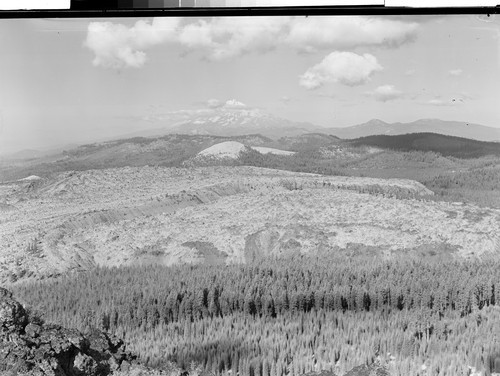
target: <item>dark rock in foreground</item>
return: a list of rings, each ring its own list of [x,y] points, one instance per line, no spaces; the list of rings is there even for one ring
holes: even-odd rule
[[[337,376],[334,372],[330,371],[322,370],[318,372],[309,372],[301,376]]]
[[[388,370],[377,361],[369,365],[363,365],[357,366],[347,372],[344,376],[390,376]],[[319,372],[309,372],[301,376],[336,376],[335,372],[323,370]]]
[[[376,363],[374,363],[370,365],[361,365],[354,368],[345,374],[344,376],[390,376],[390,375],[386,368]]]
[[[114,371],[127,369],[135,358],[125,351],[123,342],[111,335],[95,330],[85,335],[76,330],[63,328],[57,325],[46,325],[35,320],[30,321],[28,315],[23,306],[12,298],[12,293],[0,287],[0,375],[63,376],[105,376],[110,374]]]

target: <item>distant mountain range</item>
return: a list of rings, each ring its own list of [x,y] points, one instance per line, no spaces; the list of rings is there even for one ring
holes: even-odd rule
[[[195,117],[173,128],[172,131],[177,133],[198,134],[209,134],[223,136],[234,136],[253,133],[257,133],[270,137],[277,137],[284,134],[291,135],[297,135],[313,131],[323,129],[308,122],[295,122],[275,116],[257,109],[245,110],[234,110],[222,109],[220,110],[215,110],[214,113],[197,113]]]
[[[344,139],[351,139],[375,135],[398,135],[414,133],[424,133],[428,132],[483,141],[491,141],[500,142],[500,128],[494,128],[471,123],[456,121],[447,121],[436,119],[422,119],[407,123],[387,123],[378,119],[374,119],[365,123],[353,126],[342,128],[328,128],[327,133],[337,136]]]
[[[219,108],[175,111],[142,119],[152,122],[159,127],[147,128],[140,131],[117,136],[112,139],[98,141],[95,145],[105,142],[114,144],[118,141],[141,137],[154,138],[170,135],[187,135],[229,137],[250,137],[255,139],[242,141],[255,146],[264,146],[282,148],[289,150],[308,150],[338,142],[342,139],[353,139],[376,135],[398,135],[420,133],[432,133],[489,142],[500,142],[500,129],[471,123],[456,121],[447,121],[436,119],[422,119],[407,123],[388,123],[377,119],[373,119],[365,123],[347,127],[328,128],[319,126],[306,122],[296,122],[273,115],[259,109],[245,108],[240,108],[236,106],[228,106]],[[49,151],[25,150],[1,157],[11,159],[34,159],[61,152],[63,148],[59,147]],[[77,145],[69,145],[63,149],[70,150]],[[211,145],[202,145],[206,147]]]
[[[446,121],[438,119],[422,119],[407,123],[388,123],[378,119],[374,119],[362,124],[339,128],[321,127],[308,122],[296,122],[273,115],[259,109],[237,108],[228,108],[224,107],[215,109],[189,110],[175,111],[154,120],[165,123],[165,127],[135,133],[134,136],[148,136],[169,134],[173,133],[197,135],[236,136],[250,134],[260,134],[270,138],[292,137],[305,134],[316,133],[336,136],[343,139],[351,139],[381,134],[386,135],[399,135],[413,133],[423,133],[427,132],[472,139],[480,141],[500,141],[500,128],[494,128],[472,123],[456,121]]]

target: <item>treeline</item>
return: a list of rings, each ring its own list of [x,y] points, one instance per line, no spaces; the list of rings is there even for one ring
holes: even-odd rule
[[[422,183],[428,188],[435,192],[437,197],[451,201],[472,201],[479,205],[500,208],[500,191],[499,187],[500,175],[500,166],[489,166],[487,167],[473,168],[461,171],[444,173],[430,179],[423,180]]]
[[[90,272],[43,283],[39,282],[16,286],[17,296],[45,314],[47,320],[83,330],[90,326],[97,326],[127,337],[144,358],[154,365],[170,359],[187,365],[191,360],[201,361],[206,368],[221,374],[237,366],[241,376],[284,376],[294,367],[293,376],[316,365],[349,367],[368,360],[375,352],[368,344],[380,346],[384,353],[388,351],[399,357],[397,364],[405,364],[404,359],[434,362],[442,370],[446,369],[432,353],[442,347],[447,354],[453,354],[461,337],[467,332],[468,344],[447,367],[456,370],[468,362],[484,368],[488,354],[500,345],[497,338],[479,339],[478,335],[490,321],[484,318],[499,313],[493,308],[500,304],[500,261],[474,262],[378,261],[371,259],[349,259],[323,255],[315,257],[297,255],[286,259],[261,261],[257,264],[224,266],[179,266],[175,267],[149,266],[121,268],[99,268]],[[290,352],[293,345],[306,352],[302,355]],[[402,351],[405,345],[414,348],[409,352]],[[433,374],[459,375],[447,371]],[[295,328],[290,333],[285,328],[288,324]],[[268,373],[263,372],[266,357]],[[273,341],[276,331],[283,331]],[[327,355],[320,357],[320,351],[326,351]],[[470,350],[481,342],[483,346]],[[228,336],[224,343],[222,333]]]
[[[426,184],[435,189],[449,189],[464,188],[473,189],[490,190],[494,191],[499,189],[500,173],[500,166],[495,167],[491,167],[472,169],[468,169],[464,171],[458,171],[454,173],[443,174],[438,176],[431,181],[426,182]]]

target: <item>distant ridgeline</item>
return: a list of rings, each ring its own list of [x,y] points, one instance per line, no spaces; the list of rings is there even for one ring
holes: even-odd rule
[[[371,251],[367,248],[343,255],[294,256],[283,259],[265,259],[246,265],[214,266],[146,266],[97,269],[56,280],[15,286],[16,295],[46,314],[47,320],[83,330],[89,325],[95,325],[125,338],[131,350],[150,366],[162,366],[174,362],[186,370],[193,361],[215,375],[264,376],[299,376],[305,373],[323,369],[342,375],[360,364],[372,364],[378,351],[380,364],[386,365],[391,375],[410,376],[422,375],[445,376],[468,375],[471,369],[487,374],[500,371],[500,260],[491,260],[462,262],[444,259],[440,262],[406,258],[385,261],[360,255]],[[362,366],[359,372],[346,375],[383,375],[382,371],[363,371]]]
[[[358,138],[350,141],[352,145],[359,146],[363,145],[395,150],[402,151],[410,151],[415,150],[427,152],[429,151],[439,153],[445,156],[449,156],[459,158],[477,158],[490,155],[500,156],[500,142],[485,142],[464,138],[432,133],[413,133],[401,135],[376,135]]]

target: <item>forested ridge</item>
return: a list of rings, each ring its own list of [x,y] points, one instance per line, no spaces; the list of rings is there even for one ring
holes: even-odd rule
[[[327,255],[311,256],[296,255],[285,259],[266,259],[249,265],[211,266],[146,266],[122,268],[101,268],[51,281],[19,285],[16,289],[17,296],[44,313],[47,320],[82,329],[92,324],[126,337],[134,350],[151,365],[159,365],[171,359],[184,367],[194,360],[217,374],[226,374],[230,369],[242,376],[268,376],[297,375],[316,368],[344,371],[358,364],[371,361],[377,349],[390,364],[394,373],[402,375],[420,375],[424,366],[434,375],[466,375],[470,366],[489,371],[494,370],[496,356],[500,356],[499,310],[500,298],[500,262],[493,260],[475,262],[408,260],[377,261],[367,258],[347,258]]]
[[[500,156],[500,143],[496,142],[486,142],[466,138],[426,132],[420,133],[412,133],[400,135],[375,135],[358,138],[350,141],[355,146],[365,145],[404,151],[416,150],[425,152],[430,151],[439,153],[445,156],[451,156],[459,158],[477,158],[489,155]]]

